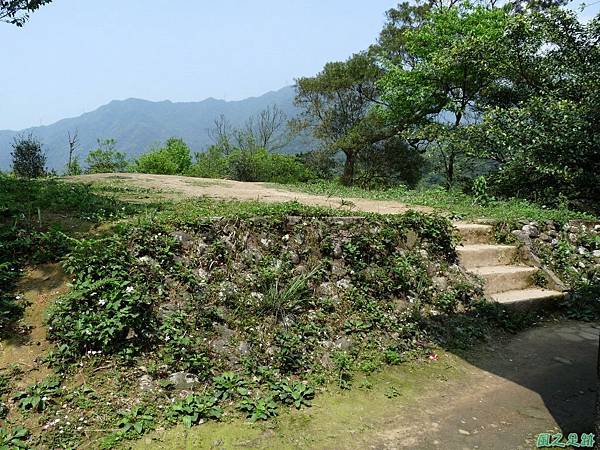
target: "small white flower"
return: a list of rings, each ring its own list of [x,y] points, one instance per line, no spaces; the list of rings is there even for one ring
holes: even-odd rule
[[[134,287],[133,286],[129,286],[126,288],[126,292],[128,293],[132,293],[134,291]]]

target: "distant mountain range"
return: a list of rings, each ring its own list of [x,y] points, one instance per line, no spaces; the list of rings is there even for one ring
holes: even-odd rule
[[[77,130],[80,144],[79,157],[82,162],[89,151],[97,147],[97,139],[110,138],[116,139],[118,149],[133,158],[145,152],[152,146],[173,136],[183,138],[194,151],[203,151],[212,143],[207,130],[213,127],[214,120],[222,114],[235,126],[240,126],[250,117],[272,105],[277,105],[290,119],[299,113],[293,103],[294,88],[290,86],[258,96],[238,101],[227,101],[210,98],[197,102],[181,102],[177,103],[169,101],[155,102],[137,99],[115,100],[93,111],[74,118],[63,119],[51,125],[30,128],[18,131],[0,130],[0,170],[6,170],[10,168],[11,145],[15,136],[21,133],[31,133],[42,141],[47,157],[47,166],[61,172],[68,160],[68,143],[67,134]],[[305,149],[303,141],[296,140],[281,151],[288,153],[295,153]]]

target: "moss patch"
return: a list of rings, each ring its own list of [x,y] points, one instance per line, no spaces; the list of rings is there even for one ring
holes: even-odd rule
[[[271,422],[255,424],[234,419],[220,423],[209,422],[190,429],[179,426],[168,431],[152,433],[135,444],[132,448],[181,449],[217,448],[280,449],[315,448],[366,448],[364,440],[373,429],[385,427],[385,423],[392,419],[397,421],[404,408],[415,404],[419,396],[431,389],[439,389],[439,382],[459,377],[465,372],[465,363],[456,356],[444,352],[436,362],[411,363],[387,369],[383,372],[363,377],[357,384],[363,387],[350,391],[330,390],[319,395],[310,409],[287,412]]]

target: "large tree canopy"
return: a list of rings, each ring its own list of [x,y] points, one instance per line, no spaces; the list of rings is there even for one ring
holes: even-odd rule
[[[395,29],[393,24],[386,27],[376,50],[387,72],[376,82],[384,105],[378,112],[406,139],[435,149],[442,164],[447,186],[453,185],[461,160],[478,158],[491,172],[490,183],[501,195],[526,197],[548,204],[556,204],[560,195],[579,207],[594,209],[594,200],[600,197],[597,176],[600,170],[600,97],[600,22],[597,18],[586,25],[579,22],[575,14],[557,7],[533,8],[522,14],[510,5],[501,7],[461,4],[448,7],[429,6],[417,22],[413,13]]]
[[[574,206],[598,211],[600,160],[600,21],[597,17],[586,25],[580,23],[574,13],[552,9],[535,14],[519,17],[506,35],[514,48],[528,49],[520,56],[524,64],[537,69],[528,71],[528,76],[515,79],[513,84],[520,93],[527,92],[527,96],[520,95],[518,103],[496,105],[485,110],[482,123],[473,130],[472,138],[481,155],[497,162],[501,169],[491,177],[502,194],[526,197],[548,204],[556,203],[559,197],[569,200]]]
[[[53,0],[0,0],[0,21],[2,21],[13,24],[20,27],[28,20],[30,13],[38,9],[42,6],[51,2]]]
[[[370,113],[371,106],[377,101],[378,94],[375,82],[381,74],[381,70],[367,53],[360,53],[343,62],[328,63],[317,76],[297,79],[297,90],[296,103],[302,110],[301,118],[295,122],[298,127],[310,129],[315,137],[321,140],[327,148],[333,151],[342,151],[346,157],[343,178],[344,183],[350,184],[354,176],[355,161],[362,148],[383,139],[380,135],[380,121]]]
[[[434,147],[442,160],[447,185],[451,187],[455,180],[455,164],[468,150],[461,135],[462,127],[476,120],[479,102],[503,76],[507,64],[504,35],[510,16],[507,8],[497,8],[453,6],[439,10],[431,10],[417,28],[404,28],[394,42],[402,45],[402,51],[383,47],[380,52],[388,71],[378,82],[386,107],[381,109],[388,121],[398,126],[406,139]],[[393,56],[394,60],[385,60],[388,54]]]

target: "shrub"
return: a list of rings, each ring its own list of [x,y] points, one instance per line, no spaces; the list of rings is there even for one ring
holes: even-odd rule
[[[170,159],[168,154],[160,149],[156,149],[140,156],[135,165],[134,172],[153,174],[174,175],[178,173],[176,163]]]
[[[196,163],[190,167],[187,173],[190,176],[206,178],[226,178],[228,175],[228,158],[224,153],[222,147],[213,145],[204,153],[196,153]]]
[[[86,162],[88,166],[86,173],[100,173],[125,172],[128,167],[128,163],[125,154],[116,150],[116,141],[113,139],[106,139],[102,140],[98,139],[98,148],[91,151],[86,158]]]
[[[240,181],[258,181],[288,183],[299,181],[305,181],[312,177],[306,167],[294,157],[289,155],[275,154],[270,154],[264,149],[259,149],[255,151],[249,151],[235,150],[228,158],[229,174],[231,178]]]
[[[196,163],[185,172],[191,176],[210,178],[227,178],[239,181],[257,182],[258,181],[267,182],[290,183],[308,180],[316,176],[296,156],[269,153],[266,149],[248,150],[234,150],[230,155],[225,155],[222,148],[217,146],[211,146],[206,152],[196,154]]]
[[[404,140],[397,138],[392,138],[383,143],[379,143],[366,148],[359,154],[357,161],[355,180],[356,185],[368,189],[378,188],[387,186],[402,185],[414,188],[420,180],[427,166],[426,158],[420,153],[406,144]]]
[[[164,147],[154,149],[140,157],[137,161],[134,168],[136,172],[156,174],[160,174],[173,175],[186,173],[190,168],[192,164],[190,150],[186,143],[182,140],[177,138],[171,138],[166,141]]]
[[[180,399],[173,403],[168,414],[169,418],[176,423],[180,418],[186,427],[190,427],[203,419],[220,419],[223,414],[223,409],[217,406],[218,398],[208,395],[194,395],[190,394],[184,398]]]
[[[25,178],[36,178],[45,175],[45,169],[46,157],[42,150],[42,144],[31,134],[26,136],[22,135],[17,137],[12,144],[13,150],[11,154],[12,158],[12,164],[15,175]]]
[[[320,149],[316,150],[313,150],[306,153],[301,153],[296,155],[297,160],[303,164],[306,168],[309,171],[318,179],[332,179],[336,170],[338,164],[329,151]]]
[[[66,164],[65,169],[65,174],[69,176],[81,175],[83,172],[81,165],[77,156],[74,156],[71,162]]]

